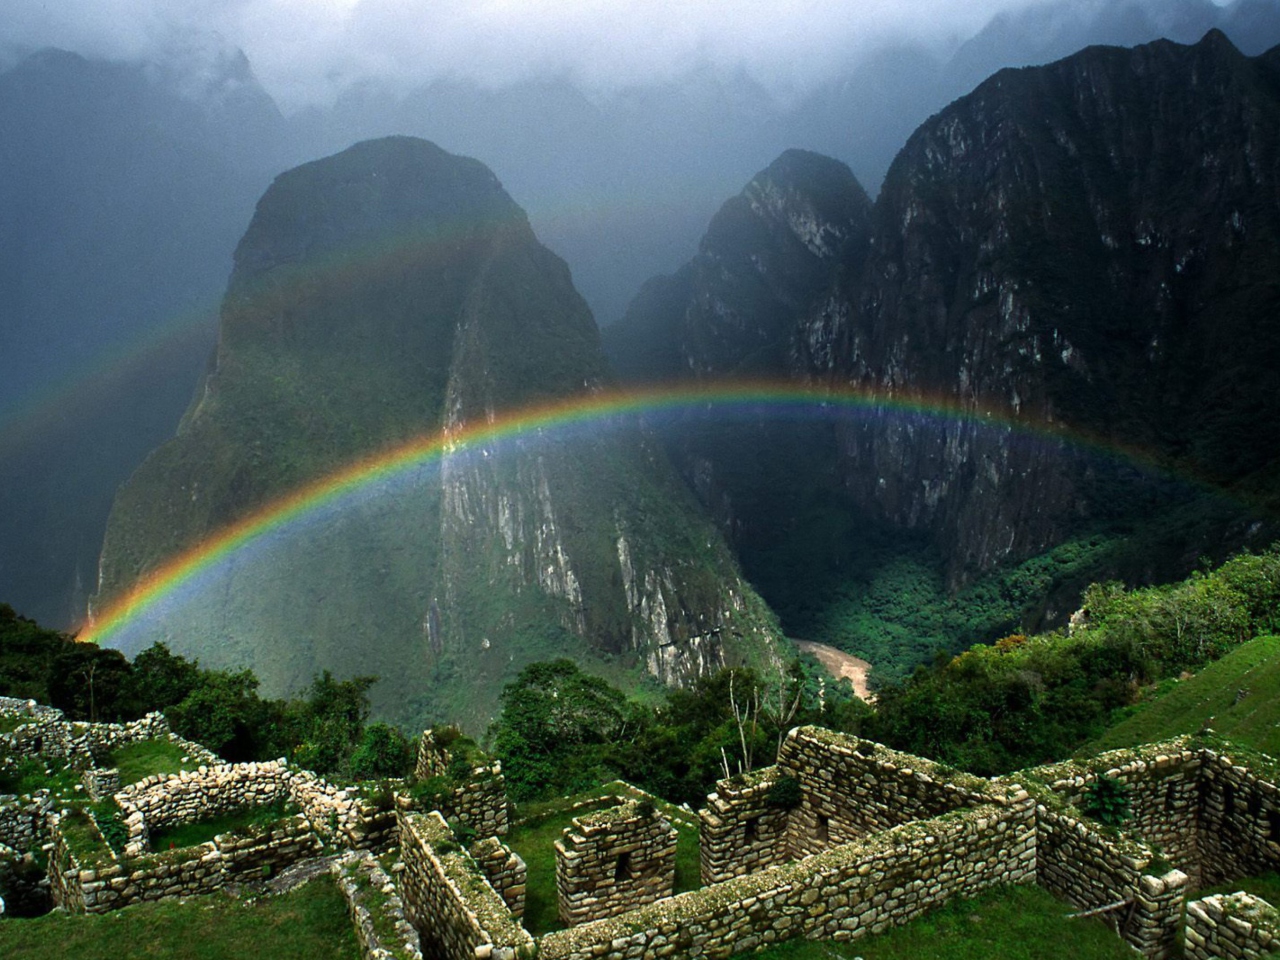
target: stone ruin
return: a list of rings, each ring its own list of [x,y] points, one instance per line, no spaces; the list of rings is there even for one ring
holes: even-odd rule
[[[440,799],[439,808],[446,820],[455,819],[472,829],[480,839],[503,836],[509,831],[510,809],[500,762],[486,759],[483,763],[470,766],[464,779],[453,784],[448,796]],[[435,731],[427,730],[422,733],[415,765],[415,775],[420,782],[437,777],[451,779],[453,755],[447,742],[442,742]]]
[[[1162,960],[1180,949],[1196,959],[1261,955],[1280,942],[1280,917],[1270,905],[1242,893],[1187,901],[1188,890],[1280,867],[1280,798],[1274,761],[1209,738],[1184,738],[984,780],[857,738],[807,726],[788,733],[774,766],[719,782],[699,815],[702,888],[673,896],[675,829],[641,794],[576,818],[557,846],[557,888],[560,912],[570,928],[534,939],[520,924],[526,893],[525,864],[501,842],[510,818],[498,764],[475,766],[441,806],[482,836],[466,850],[440,812],[416,813],[406,795],[386,807],[283,764],[207,765],[184,775],[148,778],[114,794],[126,816],[134,856],[117,856],[87,819],[69,834],[50,797],[0,798],[0,874],[14,852],[51,842],[50,877],[59,902],[73,910],[102,910],[141,900],[209,891],[231,878],[315,854],[323,841],[342,849],[400,847],[397,885],[357,851],[334,865],[366,958],[420,956],[449,960],[539,958],[543,960],[641,960],[671,956],[724,957],[797,936],[842,941],[880,933],[944,903],[1000,884],[1036,882],[1089,915],[1102,916],[1145,957]],[[110,795],[117,783],[94,762],[120,742],[158,730],[154,718],[132,726],[68,724],[55,712],[16,701],[26,723],[4,736],[7,749],[80,758],[88,794]],[[301,811],[263,829],[168,854],[142,851],[149,825],[285,796]],[[1124,785],[1132,813],[1121,829],[1101,828],[1081,812],[1094,784],[1104,777]],[[449,771],[448,746],[424,737],[419,772]],[[394,923],[373,923],[370,911],[392,911]],[[401,942],[388,945],[374,934],[392,928]]]
[[[1252,955],[1280,941],[1280,920],[1269,906],[1249,900],[1246,917],[1222,897],[1184,903],[1193,886],[1280,867],[1280,795],[1274,783],[1230,751],[1179,740],[985,780],[851,736],[807,726],[788,733],[773,767],[719,782],[699,816],[703,888],[668,897],[672,838],[658,818],[631,801],[576,818],[557,849],[557,888],[562,918],[573,926],[535,939],[520,925],[477,861],[458,849],[442,819],[401,811],[400,828],[407,876],[406,911],[422,933],[425,955],[454,960],[534,956],[547,960],[645,960],[671,956],[724,957],[795,937],[841,941],[880,934],[956,897],[969,897],[995,885],[1037,883],[1089,915],[1103,916],[1140,954],[1158,960],[1175,955],[1181,944],[1198,960]],[[1102,828],[1079,810],[1091,783],[1101,776],[1118,780],[1129,789],[1134,813],[1125,829]],[[622,882],[637,871],[654,882],[628,892]],[[651,867],[636,871],[640,853]],[[641,824],[655,833],[646,842]]]
[[[648,801],[633,801],[577,817],[555,845],[557,904],[560,918],[569,926],[626,912],[674,894],[677,831]]]

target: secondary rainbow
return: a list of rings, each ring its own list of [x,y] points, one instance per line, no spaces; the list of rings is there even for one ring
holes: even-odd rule
[[[80,639],[87,642],[105,642],[157,603],[257,538],[280,529],[364,487],[453,453],[536,432],[687,409],[766,408],[771,414],[856,409],[876,413],[957,422],[971,422],[987,428],[1007,430],[1154,466],[1152,459],[1141,452],[1098,441],[1053,423],[1036,421],[1001,410],[962,410],[955,402],[920,395],[890,396],[861,393],[848,387],[808,386],[787,382],[735,382],[638,390],[600,391],[511,410],[492,419],[425,436],[362,458],[264,505],[169,560],[140,580],[132,589],[82,626]]]

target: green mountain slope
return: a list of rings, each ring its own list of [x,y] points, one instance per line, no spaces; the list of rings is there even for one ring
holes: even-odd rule
[[[1089,754],[1197,732],[1207,725],[1224,737],[1274,756],[1280,756],[1280,700],[1275,695],[1280,688],[1280,636],[1265,636],[1248,642],[1186,680],[1165,682],[1158,696],[1135,707],[1131,715],[1080,751]]]
[[[334,508],[314,511],[212,567],[177,598],[109,640],[130,653],[159,638],[210,666],[252,666],[272,696],[299,689],[319,670],[381,676],[372,698],[380,714],[414,725],[435,718],[483,724],[505,680],[530,660],[570,655],[630,686],[645,677],[676,685],[728,663],[773,661],[776,630],[767,611],[739,577],[728,550],[655,446],[632,426],[570,430],[551,425],[425,459],[411,470],[369,484]],[[102,611],[148,572],[264,505],[351,462],[419,437],[457,436],[528,405],[563,399],[586,403],[608,383],[595,325],[563,262],[539,244],[522,212],[484,165],[409,137],[366,142],[283,175],[266,192],[239,247],[223,308],[217,357],[174,439],[155,451],[117,496],[105,543],[95,610]]]

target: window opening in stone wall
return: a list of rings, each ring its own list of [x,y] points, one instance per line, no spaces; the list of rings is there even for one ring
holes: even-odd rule
[[[1172,781],[1167,784],[1164,801],[1165,811],[1171,811],[1175,807],[1177,799],[1177,784]]]
[[[829,842],[829,818],[819,813],[816,818],[816,824],[815,835],[817,840],[824,843]]]
[[[757,841],[758,837],[758,817],[748,818],[745,824],[744,839],[745,843],[753,843]]]
[[[630,856],[630,852],[624,852],[618,857],[615,868],[614,877],[615,882],[620,882],[631,879]]]
[[[1280,843],[1280,810],[1274,809],[1267,810],[1268,830],[1268,840],[1275,842]]]
[[[1256,819],[1260,818],[1262,810],[1261,798],[1257,792],[1250,794],[1248,805],[1249,815],[1252,819]]]
[[[1234,787],[1228,783],[1223,785],[1223,799],[1224,815],[1230,815],[1234,813],[1235,803],[1235,794]]]

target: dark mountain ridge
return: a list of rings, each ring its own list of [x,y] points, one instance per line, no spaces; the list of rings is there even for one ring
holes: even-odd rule
[[[810,430],[803,450],[792,446],[777,471],[797,478],[800,487],[772,493],[768,467],[752,476],[743,463],[768,462],[778,432],[763,428],[735,450],[716,441],[714,424],[692,418],[668,439],[682,470],[735,539],[746,564],[783,544],[813,559],[792,574],[801,583],[847,561],[851,542],[881,528],[889,538],[922,535],[934,544],[952,590],[1085,533],[1122,523],[1188,521],[1158,552],[1130,558],[1122,572],[1139,579],[1182,575],[1198,560],[1268,536],[1237,502],[1203,523],[1195,488],[1160,479],[1151,462],[1220,489],[1271,494],[1279,444],[1280,331],[1275,326],[1280,288],[1280,102],[1275,51],[1246,58],[1218,31],[1189,47],[1163,40],[1130,50],[1095,46],[1049,66],[1004,70],[921,125],[898,154],[858,241],[809,277],[782,269],[783,251],[823,225],[795,226],[832,179],[793,182],[795,218],[762,215],[727,239],[718,216],[697,258],[672,279],[652,281],[606,340],[611,356],[629,380],[717,379],[748,373],[855,392],[874,402],[924,395],[951,412],[943,421],[904,417],[853,418]],[[782,277],[792,283],[769,325],[772,346],[765,363],[734,365],[716,333],[742,322],[745,293]],[[775,176],[767,169],[725,210],[739,208]],[[863,192],[849,176],[843,188],[846,204],[862,203]],[[1148,463],[1090,451],[1143,450]],[[1060,430],[1030,442],[1020,427]],[[739,265],[714,275],[699,265],[724,261]],[[738,362],[756,354],[747,335]],[[667,338],[663,353],[640,346]]]

